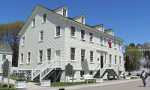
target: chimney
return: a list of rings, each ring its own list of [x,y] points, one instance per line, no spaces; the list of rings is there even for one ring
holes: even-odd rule
[[[100,31],[104,32],[104,25],[102,24],[98,24],[100,25],[96,25],[92,27]]]
[[[68,17],[68,8],[64,6],[65,7],[61,7],[53,10],[56,12],[56,13],[61,15],[65,17]]]
[[[79,17],[74,17],[74,20],[80,23],[85,24],[85,17],[83,16],[77,16]]]

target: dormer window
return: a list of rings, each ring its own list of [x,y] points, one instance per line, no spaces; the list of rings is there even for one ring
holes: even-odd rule
[[[32,21],[32,27],[35,27],[35,18],[33,18]]]
[[[81,40],[85,41],[85,30],[81,30]]]
[[[63,9],[63,16],[66,16],[67,14],[67,10],[65,9]]]
[[[71,26],[71,36],[75,36],[75,27],[73,26]]]
[[[94,41],[93,40],[93,33],[89,33],[90,38],[90,42]]]
[[[43,14],[43,23],[46,23],[47,18],[47,14]]]

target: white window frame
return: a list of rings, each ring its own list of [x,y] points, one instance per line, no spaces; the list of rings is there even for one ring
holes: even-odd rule
[[[35,27],[35,18],[33,18],[32,21],[32,27]]]
[[[94,59],[94,52],[92,51],[90,51],[90,62],[95,62],[93,61]]]
[[[85,30],[81,30],[81,40],[84,41],[85,41],[85,34],[86,36]],[[82,31],[83,31],[83,32],[82,33]]]
[[[92,42],[93,42],[93,33],[89,33],[89,41]]]
[[[39,50],[39,56],[38,59],[39,57],[39,62],[37,63],[41,64],[43,62],[43,50],[41,50],[43,49]],[[42,53],[40,53],[41,51]],[[40,55],[42,54],[42,56]]]
[[[47,51],[47,60],[50,61],[51,59],[51,53],[52,55],[51,51],[52,53],[51,48],[48,48]]]
[[[24,60],[24,54],[22,52],[20,55],[20,64],[23,64]]]
[[[117,64],[117,55],[115,55],[115,64]]]
[[[75,37],[76,35],[76,28],[73,26],[70,27],[71,31],[70,29],[71,32],[70,33],[71,37]]]
[[[61,33],[61,26],[56,26],[55,31],[55,37],[59,37],[62,36]],[[58,35],[57,31],[59,27],[59,33]]]
[[[24,35],[21,39],[21,46],[24,46],[25,42],[25,37]]]
[[[75,55],[76,49],[77,48],[71,47],[70,50],[70,58],[71,60],[75,60],[75,57],[76,53]],[[71,51],[74,49],[74,52]]]
[[[42,17],[42,22],[43,24],[47,22],[47,14],[45,12]]]
[[[39,42],[45,41],[44,40],[44,31],[42,29],[39,33]]]
[[[27,59],[26,63],[29,64],[30,64],[31,60],[31,52],[28,52],[27,55]]]

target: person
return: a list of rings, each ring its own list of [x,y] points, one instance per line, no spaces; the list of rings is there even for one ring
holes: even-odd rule
[[[144,87],[146,86],[146,80],[148,76],[146,72],[143,70],[140,76],[140,77],[142,80]]]

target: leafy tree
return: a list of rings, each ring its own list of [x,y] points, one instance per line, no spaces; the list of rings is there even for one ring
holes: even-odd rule
[[[125,67],[126,71],[130,71],[128,72],[139,69],[140,65],[140,61],[139,60],[141,59],[142,55],[138,48],[136,47],[134,43],[132,43],[128,46],[127,47],[125,51]]]
[[[9,66],[10,64],[7,58],[6,60],[2,60],[4,61],[2,65],[3,75],[2,79],[3,78],[4,81],[4,77],[8,78],[8,88],[9,86],[9,74],[10,70]]]
[[[19,39],[18,34],[23,26],[25,24],[23,22],[17,21],[16,22],[5,24],[1,24],[0,27],[0,41],[3,41],[9,43],[11,47],[13,52],[12,63],[13,66],[17,66],[18,64],[18,55],[19,43]]]

